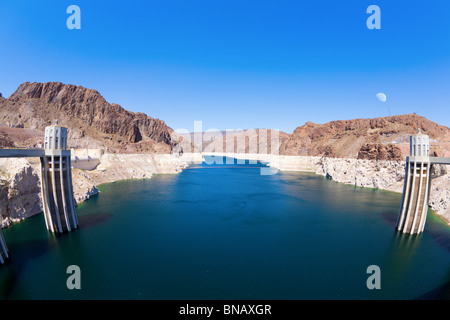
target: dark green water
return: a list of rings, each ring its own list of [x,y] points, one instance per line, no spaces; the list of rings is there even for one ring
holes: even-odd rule
[[[58,236],[47,233],[42,213],[3,230],[11,255],[10,263],[0,267],[0,297],[10,299],[405,299],[450,297],[450,228],[430,210],[424,234],[417,236],[405,236],[396,233],[394,229],[401,198],[400,194],[339,184],[314,174],[278,172],[274,175],[260,175],[259,165],[220,165],[218,169],[205,164],[193,166],[177,175],[158,175],[148,180],[122,181],[100,187],[101,194],[78,207],[80,228],[74,232]],[[66,286],[68,265],[78,265],[81,270],[81,290],[69,290]],[[379,265],[381,272],[381,290],[368,290],[366,268],[371,265]]]

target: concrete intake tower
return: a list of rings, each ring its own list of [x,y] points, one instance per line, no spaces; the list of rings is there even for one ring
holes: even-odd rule
[[[71,166],[71,151],[67,149],[67,128],[60,126],[56,120],[56,124],[45,128],[44,149],[0,149],[0,157],[8,158],[29,157],[39,157],[41,165],[40,176],[42,200],[44,214],[46,226],[49,231],[56,233],[62,233],[72,231],[78,227],[78,221],[73,194],[73,190]],[[0,264],[4,263],[9,256],[8,249],[0,229]]]
[[[420,128],[417,134],[410,136],[410,155],[406,158],[404,186],[403,191],[402,201],[397,221],[396,229],[402,233],[415,234],[423,233],[427,216],[431,185],[431,169],[434,164],[450,164],[450,158],[434,157],[430,157],[430,143],[429,136],[421,133]]]
[[[42,192],[44,213],[46,225],[48,230],[61,233],[78,228],[78,222],[73,194],[72,178],[71,171],[71,152],[67,148],[67,128],[60,126],[56,125],[46,127],[44,144],[45,155],[40,158],[41,162],[41,188]]]

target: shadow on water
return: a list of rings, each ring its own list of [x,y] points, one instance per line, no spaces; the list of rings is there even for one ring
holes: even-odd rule
[[[99,212],[97,213],[96,213],[81,215],[78,217],[79,225],[80,228],[86,228],[98,225],[103,223],[109,220],[113,217],[113,214],[106,212]]]
[[[47,238],[28,238],[25,240],[7,243],[9,251],[9,258],[1,268],[2,276],[0,280],[0,299],[4,300],[8,298],[15,287],[22,271],[26,268],[27,263],[44,255],[57,247],[58,238],[66,236],[66,234],[51,234],[51,232]],[[104,212],[96,213],[79,216],[79,226],[84,229],[101,224],[109,220],[114,216],[110,213]]]
[[[448,252],[450,253],[450,232],[442,232],[442,230],[437,223],[427,223],[425,227],[425,231],[433,237],[434,241],[438,244]],[[447,275],[447,280],[444,284],[439,287],[416,298],[418,300],[450,300],[450,269]]]
[[[397,215],[396,215],[391,212],[382,212],[381,215],[383,219],[391,225],[391,227],[395,229],[397,222]]]
[[[443,232],[442,230],[442,226],[437,223],[429,223],[428,218],[425,227],[425,231],[423,232],[426,232],[432,236],[434,240],[448,252],[450,252],[450,232]]]
[[[51,237],[48,239],[37,239],[19,242],[9,245],[9,258],[3,267],[6,270],[0,270],[5,272],[5,276],[3,276],[0,282],[0,299],[7,299],[15,285],[20,274],[28,262],[46,254],[49,251],[56,247],[56,237]]]
[[[450,300],[450,280],[443,285],[434,290],[431,291],[415,299],[416,300]],[[450,279],[450,275],[449,273],[449,277]]]

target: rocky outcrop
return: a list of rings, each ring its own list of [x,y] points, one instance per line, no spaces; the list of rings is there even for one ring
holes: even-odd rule
[[[402,154],[400,148],[395,145],[391,144],[383,144],[378,143],[374,144],[366,144],[361,147],[357,155],[357,159],[376,160],[402,160]]]
[[[362,187],[376,188],[386,190],[397,192],[402,192],[404,178],[405,162],[395,161],[389,161],[383,160],[379,161],[356,159],[342,159],[322,158],[317,162],[317,166],[316,174],[325,176],[335,181]]]
[[[94,181],[89,176],[85,171],[78,169],[72,169],[73,192],[76,203],[78,204],[85,201],[91,197],[98,194],[98,190]]]
[[[450,188],[449,190],[450,182],[450,177],[449,173],[444,175],[436,178],[432,180],[429,204],[433,210],[443,215],[444,219],[445,217],[447,221],[450,221]]]
[[[40,180],[38,172],[35,165],[33,165],[25,159],[0,159],[0,226],[4,227],[15,221],[19,221],[36,214],[42,212],[40,189]]]
[[[98,91],[82,87],[58,82],[38,83],[31,83],[27,82],[20,85],[17,90],[0,106],[0,124],[11,127],[18,127],[42,130],[56,119],[63,125],[68,127],[70,133],[68,142],[70,147],[85,147],[80,140],[88,141],[91,147],[108,147],[110,152],[116,151],[164,152],[169,154],[174,144],[171,138],[172,129],[167,126],[162,120],[155,119],[142,113],[133,113],[126,110],[117,104],[107,102]]]

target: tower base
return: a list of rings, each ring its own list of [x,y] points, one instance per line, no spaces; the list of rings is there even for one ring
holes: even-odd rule
[[[398,217],[396,229],[401,232],[411,234],[419,234],[423,232],[425,225],[427,216],[428,208],[429,193],[431,181],[431,176],[430,178],[432,164],[428,160],[420,161],[410,161],[408,156],[406,163],[404,186],[403,190],[402,203]]]

